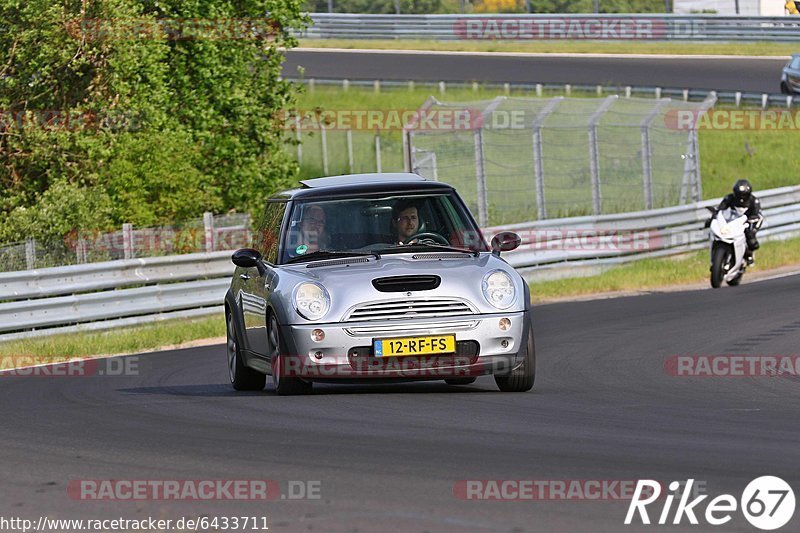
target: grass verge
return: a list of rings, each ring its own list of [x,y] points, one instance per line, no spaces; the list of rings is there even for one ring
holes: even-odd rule
[[[797,47],[790,43],[757,42],[751,43],[683,43],[651,42],[614,42],[580,41],[448,41],[422,40],[373,40],[305,39],[300,42],[302,47],[317,48],[416,50],[511,53],[516,52],[537,53],[652,54],[681,55],[730,55],[753,56],[788,56],[797,51]]]
[[[699,283],[708,283],[709,275],[709,250],[701,250],[679,256],[655,259],[647,259],[611,269],[599,275],[581,278],[571,278],[530,284],[534,303],[564,298],[606,293],[629,292]],[[791,265],[800,264],[800,237],[783,241],[764,242],[756,254],[756,266],[749,272],[754,273]],[[747,283],[747,274],[743,283]]]
[[[73,358],[142,352],[180,344],[190,341],[225,336],[225,318],[221,316],[186,319],[166,320],[162,322],[107,331],[63,334],[0,343],[0,369],[14,367],[16,357],[24,357],[27,365],[34,361],[40,364],[67,360]]]

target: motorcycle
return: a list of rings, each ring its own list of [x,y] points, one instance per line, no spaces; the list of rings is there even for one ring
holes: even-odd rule
[[[745,252],[747,248],[745,231],[748,227],[747,217],[739,212],[734,208],[720,210],[712,219],[710,225],[711,253],[711,274],[710,279],[712,288],[719,288],[723,280],[730,286],[738,286],[746,269]],[[714,208],[708,208],[713,214]]]

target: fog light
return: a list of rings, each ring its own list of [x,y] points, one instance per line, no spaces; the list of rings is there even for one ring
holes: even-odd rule
[[[318,360],[321,360],[323,357],[323,352],[319,351],[318,351],[314,353],[314,357]]]
[[[325,339],[325,334],[323,330],[319,329],[315,329],[313,330],[312,330],[310,335],[311,335],[312,340],[316,342],[320,342]]]
[[[501,318],[499,322],[499,326],[500,330],[505,331],[507,331],[511,326],[511,320],[507,318]]]
[[[502,348],[506,349],[509,345],[509,344],[508,340],[502,340],[500,344],[501,344]]]

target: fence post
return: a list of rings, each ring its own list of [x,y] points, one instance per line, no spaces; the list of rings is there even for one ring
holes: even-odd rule
[[[489,205],[486,179],[486,175],[484,145],[484,139],[483,134],[484,124],[487,124],[487,117],[491,117],[497,107],[508,98],[504,96],[496,97],[486,106],[482,112],[480,124],[473,132],[473,137],[476,171],[478,211],[479,226],[485,227],[489,224],[488,203]]]
[[[352,130],[348,129],[346,132],[346,136],[348,156],[349,169],[350,173],[354,173],[354,164],[353,147]]]
[[[649,210],[653,208],[652,173],[652,154],[650,140],[650,125],[652,121],[658,114],[663,106],[671,100],[665,99],[657,102],[645,118],[643,118],[640,125],[641,129],[643,186],[644,192],[644,201],[645,209]]]
[[[548,116],[564,98],[561,95],[550,100],[535,118],[532,124],[533,136],[533,156],[537,211],[537,219],[542,220],[547,218],[546,204],[545,200],[543,158],[542,133],[543,123]]]
[[[327,139],[326,128],[324,122],[320,120],[321,141],[321,145],[323,164],[323,172],[325,176],[329,175],[328,155],[327,150]]]
[[[603,115],[611,105],[618,97],[615,94],[606,98],[600,105],[590,118],[588,123],[590,167],[593,207],[593,211],[594,215],[600,215],[602,211],[599,164],[599,152],[597,142],[597,124]]]
[[[483,133],[483,128],[482,126],[475,129],[473,135],[475,158],[476,179],[478,208],[478,220],[480,227],[484,227],[488,226],[488,211],[486,189],[485,162],[484,156]]]
[[[302,142],[301,125],[301,121],[299,115],[296,115],[295,118],[296,131],[297,149],[297,154],[298,164],[302,164]]]
[[[31,270],[35,269],[36,257],[36,243],[35,239],[31,238],[27,238],[25,242],[25,246],[26,266],[27,270]]]
[[[376,125],[375,132],[375,144],[376,166],[377,172],[381,173],[382,171],[381,150],[380,131]]]
[[[215,251],[215,232],[213,214],[209,212],[204,212],[203,216],[203,220],[205,232],[205,251],[208,253]]]
[[[123,255],[124,259],[131,259],[134,257],[133,242],[133,233],[132,224],[128,223],[124,223],[122,226],[123,248]]]
[[[698,135],[695,123],[689,132],[688,147],[684,165],[684,176],[681,191],[680,203],[684,203],[688,202],[690,198],[696,201],[702,200],[702,188],[700,172],[699,149]],[[711,91],[701,105],[699,112],[697,116],[699,120],[702,115],[706,113],[708,109],[714,106],[717,100],[717,95],[715,91]]]

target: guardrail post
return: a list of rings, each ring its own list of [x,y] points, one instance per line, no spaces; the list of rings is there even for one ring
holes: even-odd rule
[[[533,139],[533,156],[537,211],[537,219],[542,220],[547,218],[544,184],[543,154],[542,135],[542,130],[544,121],[564,98],[560,96],[549,101],[545,106],[537,115],[532,123]]]
[[[597,142],[597,125],[602,116],[617,98],[617,95],[613,95],[606,98],[592,115],[588,122],[590,167],[593,207],[593,211],[594,215],[600,215],[602,211],[602,207],[599,165],[599,152]]]
[[[444,81],[440,81],[438,84],[440,94],[445,94],[446,90],[446,84]]]
[[[377,95],[378,94],[381,92],[381,84],[380,80],[374,80],[373,85],[374,91]]]
[[[208,253],[215,251],[215,233],[213,213],[208,212],[203,213],[203,218],[205,233],[205,251]]]
[[[122,226],[123,248],[123,255],[124,259],[130,259],[134,257],[133,242],[133,233],[132,224],[128,223],[124,223]]]
[[[27,238],[25,242],[25,246],[26,266],[27,270],[31,270],[35,269],[36,257],[36,243],[35,239],[31,238]]]
[[[768,106],[768,99],[769,95],[767,93],[763,93],[762,96],[762,109],[766,110]]]

